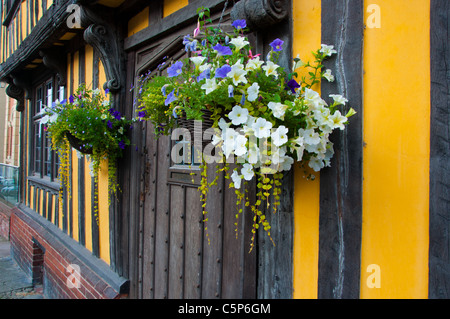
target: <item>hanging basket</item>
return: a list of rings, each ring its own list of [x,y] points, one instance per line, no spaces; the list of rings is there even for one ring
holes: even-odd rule
[[[196,141],[202,141],[202,146],[203,148],[212,141],[210,140],[203,140],[204,133],[207,129],[212,127],[213,123],[214,123],[211,117],[213,113],[210,110],[204,109],[202,111],[203,113],[202,118],[201,125],[195,125],[195,120],[191,119],[187,119],[184,110],[181,117],[177,121],[177,127],[184,128],[188,129],[191,135],[191,140],[193,144]]]
[[[75,149],[84,154],[92,155],[93,151],[92,147],[88,146],[79,139],[71,134],[70,132],[66,132],[66,136],[71,146]]]

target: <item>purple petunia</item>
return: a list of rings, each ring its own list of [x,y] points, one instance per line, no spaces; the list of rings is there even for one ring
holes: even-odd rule
[[[270,45],[275,53],[276,52],[277,52],[282,50],[282,46],[284,42],[283,40],[282,42],[282,40],[278,38],[276,39],[271,43],[270,44]]]
[[[70,105],[71,104],[75,103],[74,102],[74,97],[72,94],[69,98]]]
[[[211,72],[209,68],[207,69],[200,74],[197,78],[197,82],[199,82],[204,79],[210,79]]]
[[[233,55],[232,54],[232,52],[230,48],[226,46],[223,46],[219,44],[218,44],[212,48],[217,51],[219,56]]]
[[[232,26],[238,30],[246,28],[247,24],[246,26],[246,20],[242,19],[243,20],[235,20],[232,24]]]
[[[228,65],[226,64],[220,68],[216,69],[215,74],[215,78],[223,78],[227,77],[227,74],[231,71],[231,67]]]
[[[120,112],[115,110],[114,108],[111,108],[108,110],[111,115],[117,120],[120,120],[121,118],[121,114]]]
[[[168,94],[166,99],[165,102],[165,106],[167,106],[171,103],[179,99],[176,97],[174,92],[175,90],[172,91],[172,92]]]
[[[180,61],[178,61],[175,63],[167,69],[169,78],[170,77],[174,77],[177,76],[182,73],[182,71],[183,63]]]
[[[138,117],[141,119],[146,117],[147,113],[145,110],[143,111],[139,111],[138,113]]]
[[[109,129],[112,129],[113,125],[111,121],[109,120],[108,119],[107,125]]]
[[[300,88],[300,86],[296,80],[293,79],[289,81],[288,80],[287,85],[293,94],[297,93],[294,91],[299,88]]]
[[[119,147],[123,150],[124,149],[126,145],[123,140],[121,140],[118,145],[119,145]]]

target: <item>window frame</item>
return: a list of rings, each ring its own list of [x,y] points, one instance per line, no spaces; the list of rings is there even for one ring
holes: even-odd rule
[[[28,178],[34,180],[40,180],[47,183],[55,183],[59,185],[58,172],[59,161],[56,151],[51,149],[51,141],[48,137],[43,125],[37,122],[44,116],[40,113],[44,105],[50,104],[57,99],[65,98],[66,90],[64,86],[54,86],[58,83],[56,75],[49,75],[44,78],[33,86],[31,103],[30,104],[29,124],[30,132],[29,137]],[[39,145],[35,145],[38,140]],[[39,131],[36,130],[39,126]]]

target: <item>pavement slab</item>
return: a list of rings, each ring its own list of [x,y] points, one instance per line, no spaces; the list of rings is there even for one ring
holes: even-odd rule
[[[26,274],[10,256],[10,243],[0,237],[0,299],[43,299],[42,289],[33,285],[30,277],[26,275]]]

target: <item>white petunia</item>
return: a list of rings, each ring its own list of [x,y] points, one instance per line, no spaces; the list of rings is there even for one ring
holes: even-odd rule
[[[331,72],[332,72],[331,69],[327,69],[323,75],[323,77],[329,81],[329,82],[333,82],[335,79]]]
[[[224,118],[220,118],[219,122],[218,123],[219,128],[223,131],[224,131],[230,127],[231,126],[231,122],[226,122],[226,121]]]
[[[238,38],[233,38],[229,43],[233,44],[236,48],[236,50],[240,50],[244,47],[250,43],[243,37],[236,37]]]
[[[201,73],[208,69],[212,69],[210,68],[212,67],[210,63],[205,63],[207,64],[201,64],[199,67],[199,72]]]
[[[245,68],[247,71],[250,70],[257,70],[261,68],[261,66],[264,62],[260,60],[259,55],[258,57],[251,59],[247,62],[247,64]]]
[[[243,68],[243,65],[238,62],[231,67],[231,71],[227,74],[227,77],[232,79],[234,85],[236,86],[240,84],[241,83],[245,84],[248,82],[246,77],[247,71],[246,72]]]
[[[204,93],[208,94],[212,92],[218,88],[218,86],[216,82],[215,78],[211,79],[206,79],[206,82],[200,87],[205,90],[207,91]]]
[[[234,170],[232,176],[231,174],[231,178],[234,184],[234,186],[236,189],[240,189],[241,187],[241,181],[242,181],[241,177],[236,170]]]
[[[273,113],[274,116],[279,119],[284,120],[285,111],[287,110],[288,106],[278,102],[269,102],[268,105],[269,109],[271,109]]]
[[[310,167],[316,172],[319,172],[324,166],[324,162],[316,157],[311,157],[311,158],[308,165]]]
[[[242,156],[246,154],[247,152],[246,144],[247,142],[247,138],[244,136],[240,134],[237,134],[235,138],[235,148],[234,152],[236,156]]]
[[[272,127],[272,123],[262,118],[258,118],[254,124],[252,126],[254,133],[257,138],[267,138],[269,137],[271,132],[270,131]]]
[[[229,119],[231,120],[233,125],[238,125],[243,124],[247,122],[249,113],[248,109],[242,107],[238,105],[235,105],[232,110],[228,115]]]
[[[46,115],[39,120],[41,121],[39,121],[41,125],[45,125],[50,121],[50,117],[47,115]]]
[[[306,87],[304,95],[307,105],[315,109],[320,107],[321,106],[325,105],[325,104],[321,97],[319,93],[311,89],[307,88]]]
[[[341,115],[340,111],[336,111],[330,118],[333,123],[333,129],[335,128],[339,128],[340,130],[344,130],[345,128],[345,124],[348,120],[347,117]]]
[[[284,144],[288,141],[287,132],[288,134],[288,128],[282,125],[283,126],[278,127],[275,132],[273,132],[271,136],[273,144],[277,146],[280,146]]]
[[[305,130],[303,129],[299,129],[299,136],[303,137],[304,139],[305,144],[311,145],[315,145],[319,143],[320,141],[320,137],[318,133],[313,130],[315,129],[309,129]]]
[[[218,135],[213,135],[212,140],[211,144],[212,143],[215,146],[219,144],[221,141],[222,143],[222,137]]]
[[[224,142],[222,146],[222,149],[226,157],[229,157],[235,149],[235,147],[236,133],[234,129],[229,128],[225,130],[223,138]]]
[[[203,62],[206,58],[207,57],[197,56],[195,57],[190,57],[190,60],[194,63],[196,67],[199,67]]]
[[[262,66],[262,68],[265,72],[266,76],[274,75],[276,79],[277,77],[278,79],[278,74],[276,71],[279,66],[271,61],[267,61],[265,66]]]
[[[273,164],[277,165],[281,163],[282,163],[283,159],[286,154],[286,147],[279,147],[281,148],[276,147],[272,147],[271,151],[271,155],[270,159],[272,163]]]
[[[303,157],[304,151],[305,150],[304,139],[302,136],[298,136],[298,137],[292,140],[293,144],[291,144],[291,151],[295,151],[297,155],[297,161],[301,161]]]
[[[259,93],[259,88],[260,88],[259,84],[255,82],[247,89],[248,98],[246,99],[251,102],[255,101],[258,97]]]
[[[282,162],[281,160],[279,171],[288,171],[290,170],[293,163],[294,163],[294,159],[292,157],[288,156],[284,156]]]
[[[301,61],[300,56],[299,54],[298,54],[295,60],[297,60],[294,63],[292,68],[292,72],[293,72],[297,71],[295,70],[303,66],[305,64]]]
[[[245,180],[249,181],[253,178],[254,174],[253,167],[251,164],[245,163],[242,168],[241,170],[241,174],[242,174]]]
[[[338,105],[345,105],[348,100],[341,95],[334,94],[330,94],[332,95],[328,95],[333,99],[337,106]]]
[[[336,49],[335,51],[333,45],[328,45],[322,44],[321,47],[320,52],[324,54],[326,56],[330,56],[334,53],[337,53]]]
[[[259,150],[257,146],[255,145],[251,145],[253,146],[249,146],[248,152],[246,160],[251,164],[257,164],[259,156]]]

